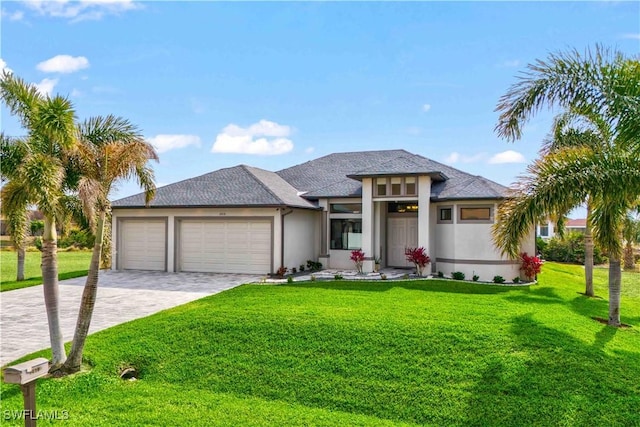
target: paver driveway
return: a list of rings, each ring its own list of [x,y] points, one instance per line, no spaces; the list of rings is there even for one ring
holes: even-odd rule
[[[101,271],[96,304],[91,324],[90,333],[97,331],[179,305],[247,283],[259,281],[259,276],[234,274],[182,273],[169,273],[130,271]],[[0,366],[10,362],[19,357],[50,346],[42,285],[0,293]],[[66,341],[72,340],[84,283],[85,277],[60,281],[60,302],[62,330]]]

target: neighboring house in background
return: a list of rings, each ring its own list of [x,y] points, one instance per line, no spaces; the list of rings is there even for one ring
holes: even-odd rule
[[[7,223],[6,222],[5,216],[4,214],[0,214],[0,235],[8,235]],[[39,220],[43,220],[44,216],[40,211],[36,210],[30,210],[29,213],[29,219],[30,221]]]
[[[375,258],[382,257],[382,266],[409,267],[404,254],[406,247],[425,247],[432,260],[432,271],[452,272],[463,271],[468,278],[477,273],[484,280],[490,280],[496,275],[511,278],[519,275],[519,262],[501,256],[492,241],[491,232],[497,206],[507,193],[505,187],[482,177],[472,175],[404,150],[386,150],[331,154],[275,173],[244,165],[227,168],[158,188],[150,207],[145,208],[143,193],[113,201],[113,268],[146,270],[267,274],[277,271],[280,266],[297,267],[309,260],[318,260],[327,268],[354,269],[354,264],[349,258],[352,249],[362,249],[365,254],[364,271],[373,271]],[[534,227],[523,243],[522,251],[533,254],[535,250]]]
[[[549,239],[555,237],[556,233],[555,226],[555,222],[548,220],[545,222],[543,222],[537,225],[536,230],[536,236],[545,239]],[[586,233],[586,221],[585,217],[580,219],[568,219],[565,224],[565,231],[569,232],[573,231],[582,233]]]

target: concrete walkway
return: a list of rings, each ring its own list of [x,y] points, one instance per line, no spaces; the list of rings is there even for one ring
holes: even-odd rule
[[[96,304],[91,324],[90,333],[105,329],[118,324],[142,317],[247,283],[260,281],[260,276],[233,274],[182,273],[166,273],[131,271],[101,271]],[[46,313],[42,285],[0,293],[0,367],[22,356],[50,346]],[[86,278],[82,277],[59,282],[62,331],[65,341],[72,340],[83,288]]]

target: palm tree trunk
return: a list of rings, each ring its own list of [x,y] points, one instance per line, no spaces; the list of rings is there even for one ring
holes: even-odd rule
[[[594,297],[593,278],[594,250],[594,245],[591,227],[591,223],[590,219],[591,213],[591,208],[590,203],[587,203],[587,213],[586,226],[584,238],[585,250],[585,295],[589,297]]]
[[[52,372],[65,362],[66,358],[64,343],[60,322],[59,305],[59,297],[57,259],[57,245],[55,223],[55,219],[51,217],[47,216],[44,221],[45,225],[43,237],[42,260],[41,266],[42,270],[44,297],[46,310],[48,321],[52,354],[51,369]]]
[[[68,358],[63,367],[65,373],[71,373],[78,372],[81,367],[83,351],[90,325],[95,304],[97,293],[98,280],[101,255],[104,231],[104,226],[106,215],[106,211],[99,211],[94,246],[88,275],[85,284],[78,316],[74,336],[70,353]]]
[[[17,272],[16,281],[24,281],[24,272],[26,252],[24,245],[22,245],[17,248]]]
[[[630,240],[627,240],[624,251],[624,269],[627,270],[635,270],[635,263],[633,249],[632,245]]]
[[[609,265],[609,317],[608,324],[611,326],[620,326],[620,309],[621,287],[621,263],[618,254],[610,254]]]

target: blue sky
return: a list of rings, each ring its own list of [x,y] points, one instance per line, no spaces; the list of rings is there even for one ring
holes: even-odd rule
[[[402,148],[508,185],[533,161],[548,130],[553,112],[543,112],[526,126],[523,139],[511,144],[495,136],[495,104],[527,64],[558,50],[586,48],[600,42],[634,56],[640,52],[640,2],[329,2],[290,3],[146,2],[96,0],[79,2],[2,2],[0,64],[46,91],[70,96],[80,118],[110,114],[124,116],[139,126],[160,152],[160,163],[155,166],[157,182],[162,185],[240,163],[276,170],[335,152]],[[19,124],[2,109],[2,130],[11,135],[23,134]],[[126,183],[112,197],[117,198],[138,192],[133,183]]]

